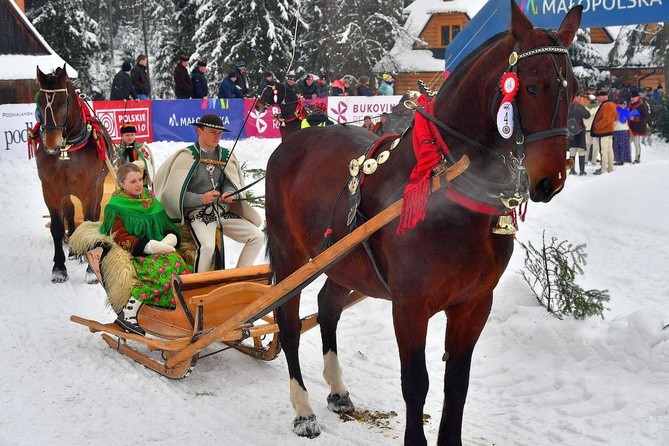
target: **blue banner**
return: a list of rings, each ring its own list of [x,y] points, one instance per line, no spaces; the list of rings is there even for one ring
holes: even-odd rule
[[[534,26],[549,29],[557,29],[571,7],[579,5],[584,7],[580,28],[652,23],[669,21],[669,0],[515,0]],[[448,46],[445,52],[445,69],[447,73],[452,72],[461,60],[477,47],[496,34],[508,30],[510,26],[511,12],[509,0],[489,0]]]
[[[195,127],[189,124],[196,122],[203,114],[214,113],[221,117],[225,126],[230,132],[223,133],[223,139],[235,139],[239,136],[243,139],[246,135],[242,128],[244,117],[243,99],[223,99],[214,98],[210,99],[164,100],[152,100],[152,115],[153,139],[157,141],[196,141]]]

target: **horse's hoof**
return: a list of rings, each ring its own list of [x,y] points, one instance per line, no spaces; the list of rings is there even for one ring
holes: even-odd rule
[[[317,437],[321,433],[321,429],[318,423],[314,414],[307,417],[299,416],[301,417],[296,417],[293,423],[293,430],[297,435],[302,437],[313,438]]]
[[[327,396],[328,409],[338,414],[345,413],[349,413],[355,411],[354,406],[351,400],[348,392],[343,395],[335,394]]]
[[[66,270],[54,270],[52,273],[52,280],[51,278],[52,283],[63,283],[67,281],[68,279],[68,275]]]

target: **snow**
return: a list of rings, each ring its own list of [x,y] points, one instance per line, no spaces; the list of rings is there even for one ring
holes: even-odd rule
[[[188,378],[176,381],[162,377],[109,348],[98,335],[68,320],[71,314],[110,323],[116,316],[105,306],[102,286],[83,283],[85,265],[68,260],[70,280],[62,285],[50,283],[52,246],[34,160],[0,161],[0,204],[4,210],[0,234],[6,245],[0,260],[0,351],[0,446],[32,445],[207,444],[246,445],[401,445],[405,412],[399,380],[399,361],[392,327],[389,303],[369,298],[343,313],[338,337],[343,375],[358,410],[397,412],[381,425],[355,421],[343,422],[326,408],[328,389],[323,379],[319,332],[313,329],[302,336],[301,359],[311,402],[324,432],[312,441],[296,437],[291,430],[294,413],[289,401],[287,371],[283,356],[266,363],[232,350],[200,360]],[[657,446],[669,444],[669,327],[669,308],[666,177],[669,166],[669,144],[655,139],[643,148],[642,164],[617,167],[612,174],[590,175],[569,177],[564,191],[547,204],[530,203],[526,222],[521,224],[518,240],[540,245],[542,233],[575,243],[587,243],[588,264],[579,283],[586,289],[609,289],[611,299],[603,318],[557,320],[540,307],[520,275],[525,252],[518,246],[497,288],[491,314],[474,353],[463,430],[464,445],[632,445]],[[438,314],[430,322],[426,353],[431,384],[424,412],[430,416],[425,426],[429,444],[436,444],[442,402],[444,317]],[[234,153],[250,167],[263,167],[279,140],[248,139],[238,142]],[[156,142],[151,145],[158,164],[183,143]],[[314,311],[318,286],[309,286],[303,297],[303,314]],[[227,240],[228,262],[234,262],[240,248]]]

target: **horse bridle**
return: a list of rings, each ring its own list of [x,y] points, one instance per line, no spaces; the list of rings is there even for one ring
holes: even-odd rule
[[[59,130],[64,133],[66,131],[69,117],[70,96],[67,88],[50,89],[40,88],[39,93],[45,93],[46,99],[46,104],[43,110],[44,114],[40,127],[40,132]],[[60,153],[63,159],[68,159],[66,154],[70,147],[79,145],[84,141],[89,138],[91,130],[90,125],[83,125],[81,131],[74,136],[67,136],[63,135],[61,142],[60,149],[56,152],[46,152],[54,155]],[[65,93],[65,103],[66,115],[63,125],[58,125],[53,108],[53,104],[57,93]],[[49,114],[53,125],[45,123],[47,113]]]
[[[408,105],[440,128],[459,139],[496,156],[509,169],[510,181],[503,183],[499,183],[478,177],[467,170],[453,180],[453,185],[459,189],[466,189],[470,197],[487,204],[494,206],[501,213],[505,213],[526,201],[529,196],[527,173],[523,164],[525,157],[525,145],[544,139],[559,136],[567,137],[569,133],[566,127],[555,128],[562,93],[566,91],[568,85],[566,77],[561,74],[553,54],[565,54],[566,67],[570,66],[567,48],[560,46],[543,46],[518,54],[518,44],[516,44],[513,51],[509,57],[509,66],[507,71],[517,73],[518,67],[518,62],[526,58],[542,54],[549,54],[557,75],[558,87],[551,124],[551,128],[526,135],[523,130],[517,99],[513,98],[515,149],[507,156],[500,153],[459,132],[441,121],[421,107],[412,104]],[[457,161],[451,152],[446,150],[443,157],[452,165]],[[497,89],[493,105],[498,104],[502,93]],[[568,108],[568,95],[565,94],[565,101]]]

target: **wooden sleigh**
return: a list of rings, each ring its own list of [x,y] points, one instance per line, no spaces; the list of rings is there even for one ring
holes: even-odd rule
[[[272,360],[280,353],[278,324],[271,313],[335,264],[378,230],[399,216],[403,200],[400,199],[335,243],[278,284],[270,285],[272,273],[269,264],[177,276],[172,280],[172,290],[176,303],[176,309],[166,309],[143,305],[138,314],[138,322],[148,335],[142,336],[126,332],[113,323],[105,324],[73,315],[69,320],[89,327],[91,332],[102,332],[102,337],[110,347],[168,378],[179,379],[186,377],[194,367],[202,350],[216,343],[222,343],[262,360]],[[432,182],[432,192],[444,186],[468,167],[469,159],[465,156],[452,166],[435,170]],[[104,248],[98,247],[85,253],[99,280],[104,283],[99,265]],[[316,313],[302,318],[302,333],[318,325]],[[365,298],[361,293],[353,292],[347,296],[346,309]],[[134,344],[144,346],[143,351],[136,348]]]

